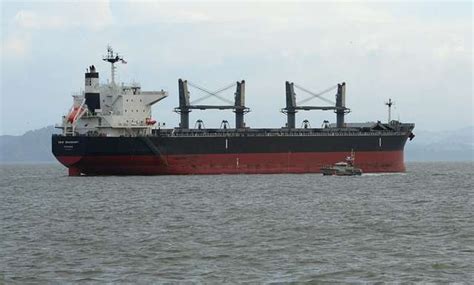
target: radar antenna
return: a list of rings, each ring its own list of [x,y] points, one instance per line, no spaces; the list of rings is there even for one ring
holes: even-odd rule
[[[388,106],[388,123],[392,122],[391,121],[391,110],[392,104],[393,106],[395,102],[393,102],[389,97],[389,101],[384,104]]]
[[[111,80],[112,84],[115,84],[115,72],[116,68],[115,63],[119,61],[124,64],[128,63],[123,59],[123,57],[118,55],[118,53],[116,53],[114,54],[113,48],[109,45],[107,48],[107,55],[103,57],[103,60],[108,62],[111,63]]]

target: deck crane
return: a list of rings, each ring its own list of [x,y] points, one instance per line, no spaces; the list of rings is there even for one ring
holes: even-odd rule
[[[240,129],[245,128],[244,114],[250,112],[249,108],[245,107],[245,81],[243,80],[225,86],[214,91],[209,90],[196,84],[190,82],[186,80],[178,79],[179,93],[179,106],[173,110],[181,115],[180,124],[180,129],[189,129],[189,113],[194,109],[201,110],[212,109],[225,110],[230,109],[234,111],[236,115],[235,116],[236,129]],[[229,105],[201,105],[195,104],[211,97],[215,97],[228,104]],[[190,93],[188,90],[188,86],[192,87],[206,94],[207,95],[190,102]],[[219,95],[221,93],[233,87],[237,88],[236,90],[233,102]]]
[[[320,92],[316,93],[309,90],[292,82],[286,81],[286,107],[281,110],[281,112],[287,115],[287,129],[295,129],[295,116],[299,109],[304,111],[313,110],[334,110],[337,116],[337,127],[342,128],[345,126],[344,121],[344,115],[350,112],[350,109],[345,107],[345,82],[330,87]],[[305,103],[315,98],[317,98],[332,105],[329,106],[316,106],[302,105],[300,104]],[[311,97],[302,100],[296,103],[296,97],[295,88],[296,88],[305,93],[311,95]],[[322,97],[324,94],[337,89],[336,102],[330,100]]]

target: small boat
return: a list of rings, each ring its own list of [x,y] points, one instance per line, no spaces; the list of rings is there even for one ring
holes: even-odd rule
[[[351,156],[346,157],[346,161],[338,162],[331,166],[325,166],[321,168],[321,172],[325,175],[340,176],[349,176],[362,175],[362,170],[359,168],[355,167],[354,163],[355,161],[355,154],[352,150],[351,152]]]

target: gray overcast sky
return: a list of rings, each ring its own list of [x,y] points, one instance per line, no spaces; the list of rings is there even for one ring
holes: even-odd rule
[[[171,96],[154,106],[154,118],[171,126],[177,126],[179,116],[171,111],[177,104],[177,79],[181,77],[211,89],[217,89],[234,81],[245,79],[247,83],[246,105],[253,111],[246,116],[247,125],[253,127],[279,127],[284,125],[285,117],[279,111],[284,105],[284,81],[289,80],[316,92],[343,81],[347,82],[347,104],[352,110],[346,121],[362,121],[387,120],[387,111],[383,103],[390,97],[396,102],[394,117],[406,122],[415,122],[418,129],[433,130],[473,125],[473,94],[472,5],[471,1],[438,3],[420,2],[385,3],[381,2],[333,3],[320,2],[300,3],[247,2],[243,3],[178,2],[164,3],[133,1],[31,2],[1,1],[1,134],[20,134],[29,130],[60,122],[60,118],[71,106],[73,92],[83,89],[83,74],[87,66],[96,64],[103,82],[110,76],[109,66],[100,60],[108,43],[124,56],[128,64],[119,66],[119,79],[126,82],[139,81],[144,90],[167,90]],[[208,127],[216,127],[223,118],[233,123],[233,113],[229,111],[193,111],[191,121],[203,119]],[[309,119],[313,126],[319,126],[324,119],[335,122],[335,114],[328,112],[299,112],[296,120]],[[191,90],[194,100],[202,95],[196,91]],[[298,100],[306,98],[305,94],[297,92]],[[232,99],[233,90],[222,95]],[[315,104],[326,104],[316,99]],[[209,99],[208,104],[219,103]]]

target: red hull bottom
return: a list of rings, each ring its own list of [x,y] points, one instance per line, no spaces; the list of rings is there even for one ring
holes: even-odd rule
[[[57,159],[68,168],[71,176],[83,174],[90,175],[153,175],[218,174],[265,174],[288,173],[320,173],[323,166],[342,161],[351,154],[348,152],[332,152],[328,153],[276,153],[242,154],[172,155],[161,158],[157,156],[68,156],[58,156]],[[388,172],[405,172],[403,151],[374,151],[372,152],[357,152],[355,165],[365,173]]]

